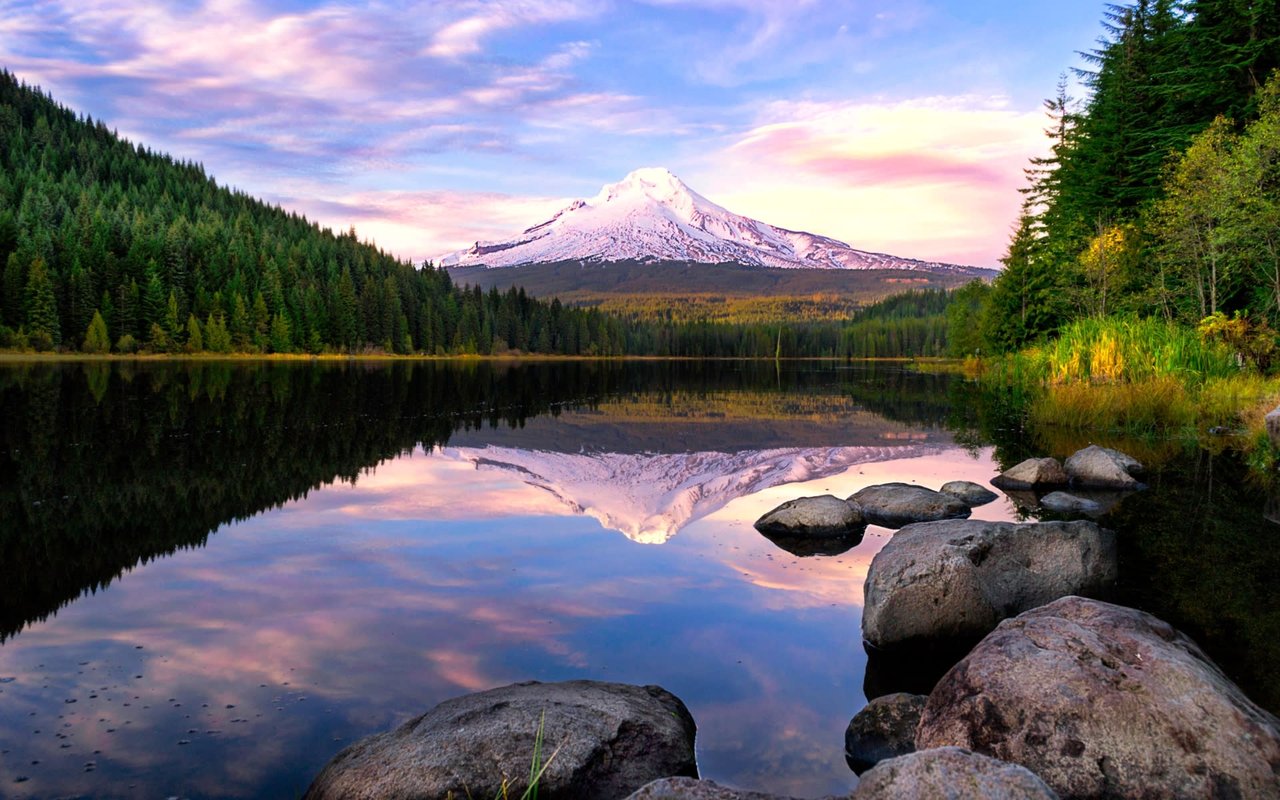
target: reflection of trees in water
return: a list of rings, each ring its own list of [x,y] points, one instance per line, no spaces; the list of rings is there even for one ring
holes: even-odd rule
[[[565,362],[533,364],[486,362],[323,362],[316,364],[235,362],[32,364],[0,368],[0,575],[7,586],[0,604],[0,640],[14,634],[31,621],[44,618],[85,591],[103,588],[126,569],[182,548],[201,546],[218,526],[281,505],[333,480],[354,481],[365,470],[417,446],[443,446],[455,432],[523,426],[528,418],[568,409],[593,410],[605,399],[636,398],[641,407],[663,398],[713,398],[732,407],[776,409],[782,415],[793,398],[800,407],[826,409],[854,402],[884,415],[904,419],[927,407],[926,422],[940,413],[932,383],[892,369],[853,372],[812,365],[729,362]]]
[[[1185,438],[1126,437],[1105,433],[1022,428],[1023,407],[1012,393],[956,383],[951,424],[962,443],[994,445],[997,465],[1005,469],[1028,457],[1050,455],[1062,458],[1091,443],[1120,449],[1147,464],[1149,489],[1129,496],[1099,522],[1117,531],[1121,564],[1118,602],[1151,612],[1188,634],[1257,702],[1273,711],[1280,711],[1280,616],[1280,550],[1273,543],[1280,527],[1268,520],[1268,490],[1257,485],[1239,456],[1228,449],[1214,455]]]

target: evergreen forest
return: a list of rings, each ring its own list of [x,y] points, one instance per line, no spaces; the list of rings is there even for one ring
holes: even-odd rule
[[[359,239],[354,229],[340,234],[218,183],[201,167],[123,140],[102,122],[77,114],[3,70],[0,85],[0,348],[115,353],[379,353],[439,355],[525,353],[600,356],[624,354],[697,357],[896,356],[943,352],[939,290],[928,290],[859,311],[850,322],[838,320],[715,321],[703,318],[648,319],[532,298],[520,287],[457,286],[443,269],[407,263]]]
[[[1039,342],[1080,318],[1155,317],[1180,325],[1208,324],[1239,339],[1274,337],[1273,328],[1280,318],[1280,79],[1272,77],[1280,62],[1280,4],[1247,0],[1140,0],[1106,7],[1101,37],[1075,74],[1087,97],[1072,98],[1065,74],[1055,95],[1047,101],[1049,154],[1028,166],[1023,211],[991,293],[958,315],[982,332],[957,345],[962,352],[1008,352]]]

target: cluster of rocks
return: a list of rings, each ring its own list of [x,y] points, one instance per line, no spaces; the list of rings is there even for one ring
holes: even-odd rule
[[[1062,463],[1053,458],[1030,458],[1016,465],[993,479],[992,484],[1005,491],[1016,504],[1025,508],[1040,508],[1060,514],[1098,517],[1110,511],[1131,492],[1146,488],[1138,479],[1144,472],[1143,464],[1120,451],[1093,445],[1076,452]]]
[[[1021,773],[987,772],[982,787],[953,793],[956,797],[1280,797],[1280,720],[1252,703],[1190,639],[1145,612],[1102,601],[1118,573],[1115,534],[1089,521],[1014,524],[965,520],[912,524],[901,529],[873,559],[865,584],[862,630],[870,661],[886,657],[919,662],[922,653],[965,653],[921,694],[891,693],[872,698],[846,730],[846,755],[855,771],[866,771],[859,790],[899,772],[904,759],[949,751],[1029,771],[1040,785],[1017,785]],[[1141,488],[1142,464],[1120,452],[1091,445],[1060,464],[1054,459],[1028,459],[991,481],[1008,493],[1072,487],[1040,498],[1041,507],[1097,513],[1084,491],[1130,492]],[[978,787],[977,778],[964,778],[963,786]]]
[[[897,529],[913,522],[968,518],[972,508],[994,501],[999,496],[980,485],[966,481],[952,481],[937,491],[913,484],[889,483],[869,486],[845,499],[827,495],[800,498],[786,502],[762,516],[755,524],[755,528],[780,547],[796,555],[837,555],[860,543],[868,524]]]
[[[861,779],[851,798],[1029,798],[1280,797],[1280,720],[1251,702],[1190,639],[1147,613],[1103,601],[1118,572],[1115,534],[1088,520],[1012,524],[968,519],[972,509],[998,497],[977,483],[952,482],[937,491],[902,483],[869,486],[846,499],[829,496],[800,498],[777,507],[755,523],[761,533],[800,556],[840,552],[858,543],[868,523],[899,529],[873,559],[865,582],[862,633],[868,652],[868,683],[877,658],[915,664],[946,653],[945,674],[932,676],[919,693],[866,691],[871,702],[850,721],[845,738],[846,757]],[[365,739],[337,754],[308,790],[307,798],[439,798],[520,796],[529,780],[536,738],[545,742],[537,791],[540,797],[648,800],[785,800],[699,780],[694,754],[695,722],[682,701],[660,687],[576,681],[561,683],[523,683],[449,700],[397,729]],[[1118,451],[1089,446],[1061,464],[1052,459],[1029,459],[991,481],[1009,493],[1071,486],[1080,510],[1081,490],[1134,491],[1142,465]]]

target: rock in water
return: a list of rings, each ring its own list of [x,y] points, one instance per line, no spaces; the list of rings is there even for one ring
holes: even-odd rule
[[[902,483],[885,483],[866,487],[851,496],[848,501],[861,507],[867,522],[891,528],[898,528],[909,523],[968,517],[971,512],[968,505],[951,495],[934,491],[924,487]]]
[[[845,742],[846,759],[855,773],[861,773],[885,760],[914,752],[915,731],[927,698],[922,695],[896,693],[873,699],[853,717],[846,731]]]
[[[885,761],[863,775],[851,800],[904,800],[908,798],[947,800],[1057,800],[1057,795],[1038,777],[1026,768],[994,759],[957,747],[942,747],[918,752]]]
[[[1132,476],[1143,471],[1141,463],[1121,452],[1095,445],[1091,445],[1069,456],[1063,467],[1073,485],[1092,488],[1123,489],[1141,489],[1143,485]]]
[[[1004,622],[943,678],[930,696],[917,732],[918,749],[958,745],[1030,768],[1064,798],[1231,798],[1280,797],[1280,720],[1253,704],[1187,637],[1147,613],[1098,601],[1067,597]]]
[[[863,637],[872,647],[889,648],[980,638],[1006,618],[1067,595],[1102,593],[1117,577],[1115,534],[1087,521],[1030,523],[1026,524],[969,520],[923,523],[902,528],[874,557],[864,586]]]
[[[992,480],[992,484],[1003,490],[1014,489],[1027,489],[1051,486],[1066,486],[1069,480],[1061,464],[1054,458],[1034,458],[1026,460],[1007,470]]]
[[[521,683],[448,700],[396,729],[363,739],[336,755],[313,782],[305,797],[314,799],[411,798],[493,798],[500,793],[505,778],[511,795],[519,797],[528,781],[538,726],[543,719],[543,760],[551,758],[539,784],[540,798],[623,798],[652,780],[672,776],[697,776],[694,751],[695,723],[683,702],[661,687],[582,681],[558,683]]]
[[[744,791],[722,786],[712,781],[680,777],[660,779],[646,785],[628,797],[627,800],[789,800],[789,798],[754,792]]]
[[[943,485],[940,489],[942,493],[954,496],[972,508],[989,503],[997,499],[998,495],[977,483],[966,481],[952,481]]]
[[[812,536],[819,537],[847,535],[865,526],[862,510],[857,506],[830,494],[812,497],[804,497],[784,503],[761,517],[754,525],[757,530],[763,533]]]
[[[1100,516],[1104,511],[1103,506],[1093,500],[1063,491],[1055,491],[1044,496],[1040,501],[1041,506],[1045,509],[1056,513],[1070,515],[1077,514],[1089,516]]]

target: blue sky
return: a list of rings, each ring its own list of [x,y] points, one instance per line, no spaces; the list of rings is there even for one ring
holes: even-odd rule
[[[153,148],[202,162],[218,179],[342,229],[350,225],[393,252],[417,260],[518,231],[640,166],[666,166],[716,203],[774,224],[834,236],[861,248],[988,266],[1002,253],[1017,210],[1025,160],[1043,150],[1041,101],[1098,36],[1102,2],[709,0],[550,0],[323,2],[296,0],[39,0],[0,0],[0,65]]]

